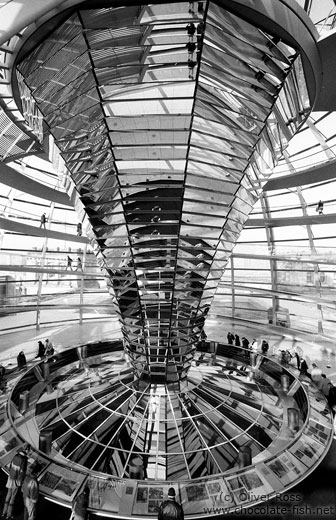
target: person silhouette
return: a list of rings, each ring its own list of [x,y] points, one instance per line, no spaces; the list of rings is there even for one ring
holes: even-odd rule
[[[8,478],[6,483],[7,493],[3,510],[2,517],[8,519],[12,517],[13,510],[16,497],[18,491],[21,487],[26,475],[28,460],[28,454],[30,450],[30,444],[25,444],[20,451],[15,454],[10,464]]]
[[[77,264],[76,271],[82,271],[83,269],[82,262],[80,257],[78,257],[77,260]]]
[[[45,351],[45,347],[42,341],[38,341],[38,351],[36,357],[36,358],[39,357],[42,359],[44,357]]]
[[[38,473],[41,471],[42,467],[37,461],[32,467],[30,471],[26,476],[23,482],[22,487],[22,491],[24,506],[24,520],[35,520],[37,511],[37,504],[39,496],[39,484],[37,478]]]
[[[41,215],[40,224],[40,228],[42,228],[42,226],[45,230],[46,226],[46,222],[47,220],[46,213],[44,213]]]
[[[159,507],[158,514],[158,520],[172,520],[170,519],[179,520],[184,520],[184,512],[182,507],[175,499],[176,494],[174,488],[170,487],[168,491],[168,496],[166,501],[162,502]]]
[[[82,224],[79,222],[77,225],[77,236],[82,236]]]
[[[72,263],[73,261],[71,257],[69,255],[67,258],[67,262],[66,271],[69,268],[72,272]]]
[[[86,520],[87,516],[87,511],[89,504],[90,493],[90,489],[87,485],[83,491],[83,492],[78,495],[75,500],[73,506],[73,520]]]
[[[318,214],[323,214],[324,204],[322,201],[323,200],[320,200],[317,205],[316,208],[316,212],[318,212]]]

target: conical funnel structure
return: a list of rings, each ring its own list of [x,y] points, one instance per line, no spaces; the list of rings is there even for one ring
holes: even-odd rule
[[[280,39],[276,20],[272,20],[271,33],[248,20],[252,10],[245,11],[244,18],[228,9],[212,3],[198,2],[94,8],[86,1],[55,20],[55,26],[34,35],[34,50],[19,57],[18,82],[25,111],[40,111],[50,134],[60,150],[91,223],[96,251],[101,265],[108,273],[111,292],[121,321],[125,347],[137,377],[157,383],[177,382],[186,378],[213,297],[231,251],[266,178],[289,140],[310,110],[302,64],[298,49]],[[264,12],[259,21],[268,27],[268,20]],[[281,12],[286,9],[282,4],[277,7]]]

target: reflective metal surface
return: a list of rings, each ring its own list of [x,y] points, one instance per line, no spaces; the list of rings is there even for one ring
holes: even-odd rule
[[[203,355],[189,371],[188,380],[178,389],[170,385],[148,384],[133,378],[133,370],[118,356],[110,354],[83,361],[80,372],[75,365],[52,380],[52,386],[36,405],[35,420],[40,431],[52,431],[53,446],[64,457],[91,470],[107,473],[119,477],[129,477],[131,461],[137,456],[141,458],[145,478],[175,480],[220,474],[237,466],[239,450],[243,446],[249,446],[254,457],[263,452],[277,437],[285,419],[278,393],[273,388],[274,380],[269,382],[262,378],[253,382],[242,357],[238,368],[232,359],[218,358],[216,364],[212,364],[212,357]],[[281,373],[277,365],[275,371]]]
[[[291,46],[213,3],[194,2],[95,9],[79,8],[18,63],[18,83],[22,98],[27,100],[27,85],[31,91],[30,109],[42,114],[48,129],[59,147],[91,222],[98,256],[102,267],[109,273],[111,293],[120,315],[125,344],[136,374],[156,382],[176,382],[184,379],[190,366],[209,308],[228,257],[259,194],[258,178],[267,176],[282,154],[287,142],[307,116],[310,109],[300,55]]]
[[[98,342],[67,350],[35,364],[22,374],[18,370],[0,401],[1,467],[6,468],[24,441],[30,444],[29,468],[38,461],[40,492],[52,500],[70,506],[86,484],[90,490],[90,510],[107,516],[145,518],[157,515],[158,506],[173,485],[187,517],[206,517],[216,504],[231,513],[240,505],[249,506],[267,500],[297,484],[322,461],[332,442],[332,415],[322,394],[308,377],[298,377],[298,371],[279,364],[275,358],[231,346],[206,344],[205,349],[218,352],[198,352],[186,379],[178,384],[149,384],[142,378],[134,380],[133,371],[123,351],[122,340],[111,342]]]

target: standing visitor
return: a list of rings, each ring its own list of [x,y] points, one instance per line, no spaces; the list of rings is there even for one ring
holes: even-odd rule
[[[44,227],[43,228],[45,229],[46,228],[46,224],[47,220],[46,213],[44,213],[41,215],[40,224],[40,228]]]
[[[26,368],[27,364],[25,355],[23,351],[20,351],[20,352],[17,357],[17,365],[19,370]]]
[[[38,341],[38,352],[36,356],[37,357],[35,358],[40,357],[41,360],[44,356],[45,354],[45,347],[42,341]]]
[[[300,361],[300,375],[307,376],[308,376],[308,365],[305,359],[303,358],[301,358]]]
[[[158,515],[158,520],[184,520],[184,512],[182,507],[175,499],[175,490],[171,487],[168,491],[168,499],[161,504],[159,508]]]
[[[83,492],[78,495],[75,500],[73,506],[73,520],[86,520],[88,512],[87,511],[89,504],[90,493],[90,489],[87,485],[83,491]]]
[[[4,391],[6,386],[5,381],[4,379],[6,370],[4,366],[0,364],[0,390],[3,391]]]
[[[245,358],[249,358],[249,341],[246,337],[242,337],[242,346],[244,350],[243,353]]]
[[[233,345],[235,337],[234,336],[231,332],[228,332],[227,336],[227,340],[229,345]]]
[[[323,214],[324,203],[320,200],[317,205],[316,208],[316,212],[318,212],[318,214]]]
[[[300,368],[300,357],[298,353],[296,351],[294,354],[295,359],[296,359],[297,367],[298,371]]]
[[[262,341],[261,349],[263,354],[266,355],[269,349],[269,345],[267,341],[265,340]]]
[[[72,272],[72,262],[73,262],[72,258],[68,255],[67,259],[67,263],[66,270],[68,269],[68,266]]]
[[[39,495],[39,484],[37,478],[37,476],[41,468],[40,463],[35,463],[32,467],[30,474],[26,475],[22,487],[22,491],[24,506],[24,520],[35,520],[36,516],[37,507],[37,503]]]
[[[330,390],[333,385],[332,384],[330,380],[326,375],[327,374],[322,374],[322,378],[319,387],[321,391],[324,395],[328,401]]]
[[[193,22],[190,22],[186,27],[187,33],[189,37],[189,41],[193,41],[193,37],[195,33],[196,29],[196,28]]]
[[[30,449],[30,447],[27,443],[19,452],[15,454],[11,462],[9,469],[9,473],[6,485],[7,493],[3,510],[2,514],[3,518],[11,519],[14,507],[16,496],[18,491],[21,487],[26,474],[27,468],[28,459],[27,455]]]
[[[76,271],[81,271],[83,270],[81,258],[79,256],[77,259],[77,264]]]

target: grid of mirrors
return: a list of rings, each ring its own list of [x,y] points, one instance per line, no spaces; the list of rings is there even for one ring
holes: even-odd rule
[[[177,381],[186,377],[208,310],[229,255],[259,194],[258,176],[268,176],[283,151],[284,145],[304,120],[310,109],[300,56],[297,52],[274,35],[260,29],[213,3],[199,2],[191,7],[184,3],[102,8],[81,8],[57,25],[52,33],[18,64],[18,81],[23,99],[27,99],[27,86],[59,149],[89,218],[100,264],[108,272],[111,292],[118,309],[126,345],[135,371],[162,380]]]
[[[242,447],[249,447],[253,458],[260,455],[271,445],[275,445],[286,420],[279,392],[284,368],[271,360],[264,358],[257,378],[251,378],[249,353],[230,351],[230,357],[218,356],[215,364],[211,362],[211,355],[198,353],[195,365],[190,369],[187,381],[177,388],[173,385],[151,384],[135,378],[132,369],[120,352],[93,353],[100,350],[98,346],[91,346],[91,357],[82,355],[79,366],[76,353],[68,353],[63,367],[59,366],[57,358],[51,368],[55,373],[50,383],[35,405],[35,420],[39,432],[49,432],[52,438],[52,448],[57,459],[111,475],[128,478],[135,459],[141,462],[142,478],[176,480],[219,474],[239,466],[239,452]],[[298,385],[293,398],[302,413],[300,425],[305,418],[304,394]],[[13,398],[18,398],[19,388]],[[294,378],[289,375],[291,384]]]

